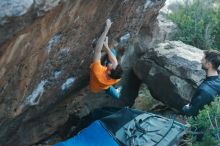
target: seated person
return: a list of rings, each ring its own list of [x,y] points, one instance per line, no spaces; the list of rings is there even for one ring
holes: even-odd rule
[[[182,113],[185,115],[190,116],[195,116],[198,114],[199,110],[203,108],[206,104],[209,104],[215,99],[213,98],[220,95],[220,78],[218,72],[218,68],[220,64],[220,54],[218,51],[212,50],[208,50],[210,51],[204,51],[204,56],[201,61],[202,65],[202,69],[204,69],[205,70],[207,75],[206,78],[200,85],[197,89],[189,104],[184,106],[182,109]]]

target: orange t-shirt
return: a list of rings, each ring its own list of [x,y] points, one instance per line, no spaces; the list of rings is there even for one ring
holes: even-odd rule
[[[93,63],[90,66],[90,88],[92,92],[99,92],[99,91],[107,89],[112,85],[118,82],[119,82],[120,79],[112,79],[108,77],[107,71],[107,67],[103,66],[100,61],[97,61]]]

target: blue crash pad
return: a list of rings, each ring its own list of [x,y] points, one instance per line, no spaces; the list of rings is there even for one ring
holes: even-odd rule
[[[77,135],[76,136],[69,139],[65,141],[56,144],[53,146],[104,146],[102,145],[109,146],[119,146],[119,145],[109,133],[102,125],[100,122],[101,121],[96,120],[98,121],[93,122],[90,126],[84,129]]]

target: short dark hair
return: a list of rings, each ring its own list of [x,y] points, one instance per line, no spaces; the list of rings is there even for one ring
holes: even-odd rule
[[[120,79],[122,77],[123,71],[121,65],[116,65],[118,66],[114,69],[112,69],[110,74],[109,75],[110,78],[115,79]]]
[[[220,64],[220,52],[216,50],[206,50],[204,51],[205,59],[211,63],[213,67],[213,68],[217,70]]]

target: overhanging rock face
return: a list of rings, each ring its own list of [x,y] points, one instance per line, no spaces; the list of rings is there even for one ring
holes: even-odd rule
[[[101,96],[105,95],[101,93],[96,95],[90,93],[86,87],[89,81],[89,67],[94,51],[91,45],[94,40],[99,37],[104,27],[107,18],[111,18],[113,22],[109,37],[115,39],[120,38],[126,34],[130,34],[131,38],[135,38],[144,22],[149,23],[155,20],[160,8],[164,5],[164,0],[159,1],[147,0],[127,0],[121,1],[113,0],[95,0],[91,1],[87,0],[50,0],[46,1],[42,0],[26,0],[22,1],[14,0],[1,0],[0,9],[0,72],[0,145],[9,146],[14,145],[19,146],[30,145],[34,144],[58,131],[70,118],[70,114],[80,117],[88,113],[91,109],[113,104]]]
[[[200,61],[201,61],[203,55],[202,51],[192,46],[184,44],[184,43],[176,41],[166,41],[168,42],[158,44],[155,48],[148,49],[144,55],[138,60],[134,66],[134,70],[137,76],[147,84],[151,92],[152,96],[173,107],[179,109],[185,104],[185,102],[190,100],[193,94],[195,89],[201,82],[205,77],[205,72],[201,69],[201,65]]]

